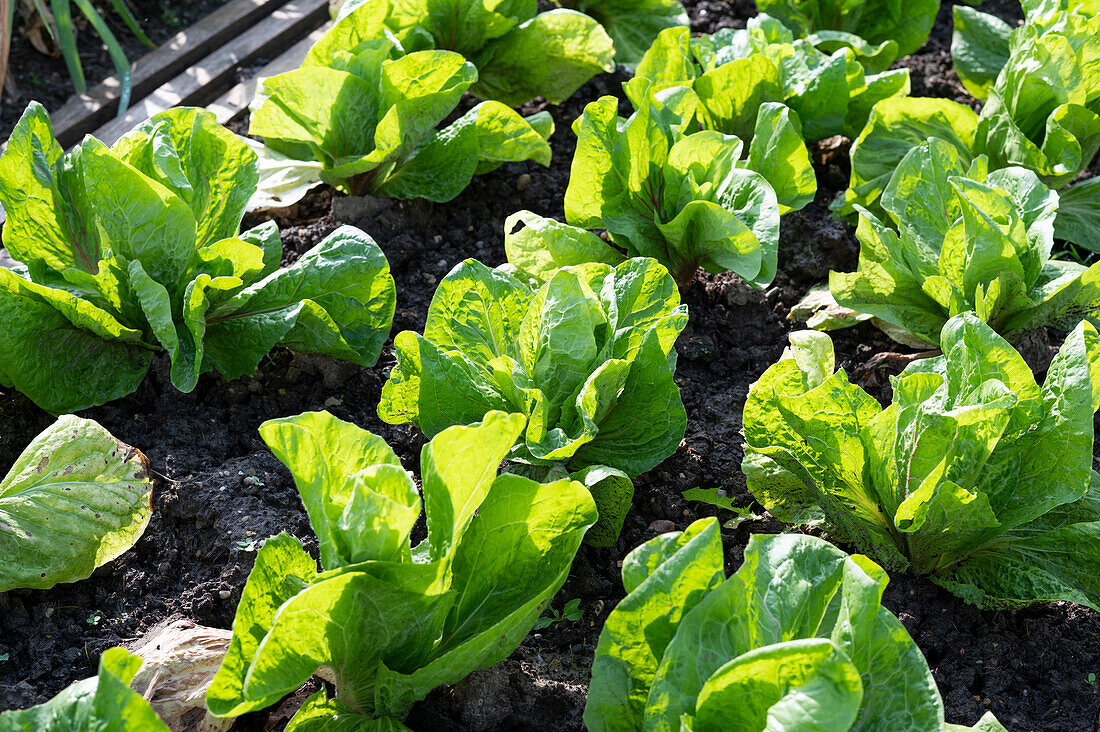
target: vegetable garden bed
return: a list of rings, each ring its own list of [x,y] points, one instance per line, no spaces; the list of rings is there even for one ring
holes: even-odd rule
[[[323,408],[386,439],[409,470],[417,471],[424,437],[415,426],[382,423],[375,410],[395,358],[391,339],[376,367],[365,369],[326,358],[275,350],[254,377],[229,382],[208,373],[188,395],[172,388],[167,357],[160,355],[136,394],[80,413],[144,452],[157,476],[150,527],[133,549],[83,581],[50,589],[0,592],[0,710],[42,703],[73,681],[95,674],[98,657],[108,647],[129,642],[168,617],[181,616],[218,629],[230,627],[260,540],[286,530],[315,553],[317,542],[289,474],[261,440],[256,428],[266,420]],[[633,505],[614,548],[581,547],[567,582],[551,604],[557,611],[575,598],[583,615],[532,632],[509,660],[435,692],[415,706],[407,724],[414,729],[579,729],[595,645],[605,619],[624,594],[618,573],[627,551],[660,533],[685,528],[698,517],[734,515],[682,497],[684,490],[722,488],[738,507],[752,502],[741,469],[744,441],[741,416],[749,386],[781,355],[793,326],[785,317],[810,287],[826,280],[829,270],[852,271],[859,249],[852,227],[832,219],[826,206],[849,183],[848,143],[831,137],[810,147],[819,186],[813,203],[782,218],[778,276],[764,292],[752,289],[734,274],[697,274],[681,293],[692,314],[677,346],[676,378],[688,416],[686,436],[676,453],[636,481]],[[951,722],[973,724],[990,709],[1009,730],[1095,730],[1100,727],[1100,615],[1081,606],[1058,602],[1011,612],[980,611],[926,580],[893,573],[883,604],[899,617],[928,659]],[[520,208],[560,219],[576,140],[569,127],[588,102],[606,94],[619,97],[621,115],[631,112],[620,87],[628,76],[620,72],[595,78],[560,106],[530,103],[521,112],[549,111],[556,121],[551,167],[513,162],[480,177],[450,203],[350,197],[317,188],[289,210],[248,216],[246,227],[274,217],[282,230],[287,264],[344,223],[358,226],[375,238],[389,260],[396,283],[397,309],[391,333],[422,330],[437,283],[458,263],[471,256],[491,266],[504,262],[504,220]],[[891,400],[888,376],[901,372],[900,360],[874,356],[905,350],[867,323],[836,334],[837,366],[886,405]],[[952,3],[945,1],[925,48],[900,62],[911,70],[912,93],[972,102],[954,75],[949,56]],[[6,467],[52,419],[17,392],[0,391],[0,466]],[[742,26],[756,12],[749,2],[686,1],[695,32]],[[750,533],[781,533],[787,526],[771,518],[747,521],[722,532],[727,573],[739,568]],[[1052,330],[1029,341],[1028,363],[1046,365],[1066,334]],[[291,716],[275,708],[243,717],[233,729],[271,729]],[[1020,18],[1018,6],[998,0],[979,7],[1014,23]]]

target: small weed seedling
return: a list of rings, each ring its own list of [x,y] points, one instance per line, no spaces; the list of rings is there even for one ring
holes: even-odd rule
[[[574,598],[566,603],[561,612],[555,611],[551,608],[548,615],[540,616],[535,622],[532,630],[540,630],[563,621],[576,621],[581,619],[583,614],[580,608],[580,598]]]

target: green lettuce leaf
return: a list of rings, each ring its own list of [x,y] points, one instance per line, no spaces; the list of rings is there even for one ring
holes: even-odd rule
[[[355,227],[343,226],[332,233],[288,267],[274,272],[205,312],[207,355],[211,365],[230,378],[254,372],[263,356],[276,345],[307,352],[321,353],[367,366],[375,364],[388,334],[388,325],[395,310],[395,291],[387,260],[372,239]]]
[[[863,691],[859,670],[831,640],[815,638],[781,642],[747,652],[728,662],[708,678],[699,693],[693,724],[702,730],[725,724],[733,724],[750,729],[778,723],[788,729],[798,729],[800,721],[809,717],[815,729],[849,731],[857,718]]]
[[[154,352],[143,340],[141,331],[122,324],[110,313],[64,290],[38,285],[0,267],[0,383],[17,389],[45,410],[56,414],[85,408],[126,396],[136,390],[147,372]]]
[[[498,100],[510,106],[518,106],[539,95],[554,104],[562,103],[597,73],[614,71],[615,50],[612,39],[597,21],[585,14],[565,9],[557,9],[542,13],[518,26],[512,31],[484,49],[476,58],[480,78],[471,90],[480,97]]]
[[[979,118],[970,108],[949,100],[898,96],[885,99],[874,105],[866,125],[852,144],[850,155],[852,170],[849,185],[842,200],[838,198],[833,205],[843,216],[854,213],[858,205],[876,212],[875,205],[901,161],[911,149],[934,137],[952,144],[969,160],[975,155],[974,137]]]
[[[1009,49],[1012,26],[995,16],[964,6],[954,6],[953,11],[953,31],[951,49],[952,64],[962,84],[977,99],[983,101],[987,98],[996,78],[1009,59]]]
[[[508,263],[524,274],[544,283],[558,268],[594,262],[616,265],[626,259],[619,251],[592,232],[537,215],[529,211],[519,211],[505,220],[505,247]]]
[[[994,82],[982,111],[975,136],[976,150],[989,156],[991,169],[1014,165],[1026,167],[1036,172],[1049,186],[1061,187],[1071,182],[1092,160],[1100,146],[1100,118],[1093,109],[1096,82],[1100,77],[1100,70],[1092,59],[1100,52],[1100,39],[1096,38],[1100,25],[1100,18],[1089,19],[1073,14],[1066,17],[1066,26],[1041,33],[1035,27],[1024,27],[1014,38],[1010,58]]]
[[[153,710],[148,701],[130,688],[130,683],[142,664],[142,659],[127,652],[123,647],[107,649],[100,658],[98,676],[74,683],[46,703],[25,710],[0,713],[0,732],[24,732],[30,730],[42,732],[68,732],[78,730],[94,730],[105,732],[127,732],[138,729],[153,732],[168,732],[169,728]]]
[[[197,241],[202,246],[236,236],[250,197],[258,182],[258,173],[253,163],[254,155],[234,134],[215,122],[213,118],[194,108],[175,108],[139,125],[111,148],[114,156],[169,188],[189,206],[198,226]]]
[[[1022,167],[1034,172],[1049,187],[1064,188],[1089,166],[1100,147],[1100,98],[1095,91],[1100,70],[1100,18],[1084,7],[1049,1],[1027,8],[1027,23],[1013,30],[996,18],[965,8],[955,8],[955,35],[952,46],[956,70],[967,89],[985,102],[979,117],[967,107],[947,101],[898,97],[879,102],[851,151],[853,177],[843,200],[833,206],[843,216],[852,216],[859,205],[877,212],[877,199],[894,168],[911,148],[934,136],[952,143],[966,159],[985,158],[989,172],[1008,167]],[[1081,245],[1094,246],[1090,232],[1080,223],[1098,207],[1090,188],[1079,192],[1059,228],[1061,234],[1080,238]]]
[[[391,717],[371,718],[355,712],[335,698],[328,698],[327,691],[323,689],[308,698],[287,725],[286,732],[408,732],[408,727]]]
[[[906,56],[915,52],[924,44],[934,23],[940,4],[935,0],[921,0],[917,2],[903,3],[896,0],[873,0],[855,3],[841,0],[761,0],[758,6],[760,12],[777,18],[794,31],[797,36],[804,37],[816,32],[830,30],[851,33],[873,44],[896,41],[898,56]]]
[[[397,198],[420,198],[441,202],[449,201],[459,194],[468,184],[473,175],[491,171],[505,162],[531,159],[543,166],[549,166],[551,154],[548,138],[555,128],[547,112],[525,118],[499,102],[490,101],[481,103],[443,130],[430,136],[414,157],[376,186],[377,193]]]
[[[138,450],[123,444],[95,422],[67,414],[38,436],[20,455],[0,485],[0,548],[10,559],[0,569],[0,592],[16,588],[48,589],[59,583],[86,579],[96,569],[130,549],[142,535],[150,519],[152,483],[144,456]]]
[[[1100,252],[1100,177],[1094,177],[1068,187],[1059,192],[1059,206],[1055,221],[1055,236],[1059,239],[1070,241],[1094,252]]]
[[[641,727],[649,691],[661,660],[681,621],[724,577],[723,553],[717,520],[711,519],[696,522],[683,532],[664,534],[636,548],[623,560],[622,577],[627,594],[607,619],[598,642],[583,719],[590,730],[635,730]],[[654,612],[663,606],[672,612]]]
[[[596,19],[615,43],[615,63],[634,69],[662,31],[668,28],[689,25],[689,19],[680,0],[571,0],[568,4],[575,9]]]
[[[48,114],[41,104],[31,101],[15,127],[0,158],[0,202],[4,204],[6,218],[3,230],[3,242],[11,257],[22,262],[40,261],[54,269],[78,268],[94,275],[99,268],[101,249],[99,234],[87,212],[90,206],[83,181],[82,159],[79,154],[66,155],[54,138]]]

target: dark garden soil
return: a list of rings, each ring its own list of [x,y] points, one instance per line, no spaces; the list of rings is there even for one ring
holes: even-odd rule
[[[30,41],[30,35],[40,36],[50,49],[56,49],[34,15],[16,19],[8,70],[15,81],[17,92],[14,96],[5,91],[0,109],[0,139],[5,141],[29,101],[36,100],[52,112],[63,104],[75,92],[66,67],[60,55],[48,55],[35,48]],[[228,0],[128,0],[136,18],[152,42],[159,45],[178,32],[197,21]],[[78,50],[89,89],[116,72],[101,39],[74,4],[73,22],[76,29]],[[95,3],[131,63],[150,51],[125,25],[107,2]]]
[[[206,375],[192,394],[176,393],[167,380],[167,362],[162,359],[135,395],[84,413],[145,453],[157,474],[151,525],[133,550],[84,581],[45,591],[11,591],[0,595],[0,709],[41,702],[74,680],[91,675],[100,652],[112,645],[129,642],[169,615],[181,615],[202,624],[228,628],[254,557],[255,542],[283,530],[316,547],[289,473],[269,454],[256,433],[262,420],[324,408],[383,436],[414,472],[423,438],[414,427],[381,424],[374,410],[394,358],[389,347],[375,368],[360,369],[326,359],[275,352],[254,378],[230,382]],[[784,218],[778,280],[764,292],[751,289],[734,275],[698,275],[683,293],[692,317],[677,346],[680,356],[677,374],[689,419],[686,437],[675,454],[637,482],[634,506],[615,549],[583,548],[554,607],[580,597],[584,618],[533,632],[507,661],[436,692],[415,708],[408,724],[417,730],[579,730],[592,654],[602,622],[622,595],[617,565],[629,549],[661,532],[682,528],[716,509],[682,499],[681,492],[692,487],[724,487],[740,506],[751,503],[739,467],[742,456],[741,411],[749,385],[779,357],[792,324],[785,317],[809,286],[825,279],[829,269],[851,269],[858,249],[851,227],[830,219],[826,205],[847,180],[847,142],[834,139],[814,146],[821,189],[814,204]],[[896,575],[886,593],[886,605],[900,617],[929,659],[952,722],[972,724],[989,708],[1013,731],[1054,730],[1069,732],[1097,730],[1100,698],[1088,675],[1100,673],[1100,615],[1069,604],[1044,605],[1013,613],[976,611],[926,580]],[[478,179],[451,204],[358,200],[317,191],[279,221],[290,257],[302,253],[339,224],[356,224],[375,237],[389,258],[399,290],[393,331],[422,328],[431,295],[440,278],[467,256],[495,265],[503,262],[502,227],[505,217],[521,207],[560,218],[573,144],[568,125],[589,99],[618,92],[622,74],[596,78],[560,108],[550,108],[557,122],[552,168],[515,163]],[[901,368],[869,366],[872,355],[902,350],[867,324],[836,335],[839,364],[880,399],[889,399],[888,376]],[[913,92],[966,99],[949,63],[950,7],[945,5],[928,46],[905,63],[913,72]],[[0,471],[51,419],[18,394],[0,392]],[[696,31],[741,24],[755,11],[748,0],[730,2],[688,2]],[[749,533],[783,531],[779,523],[765,518],[724,532],[729,572],[738,568]],[[243,719],[237,729],[264,729],[266,714]],[[1058,346],[1062,334],[1050,333],[1047,340]]]

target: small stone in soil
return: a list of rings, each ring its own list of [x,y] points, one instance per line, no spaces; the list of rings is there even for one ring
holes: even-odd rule
[[[673,531],[677,528],[672,521],[664,519],[659,519],[651,523],[648,528],[649,531],[657,533],[665,533]]]

